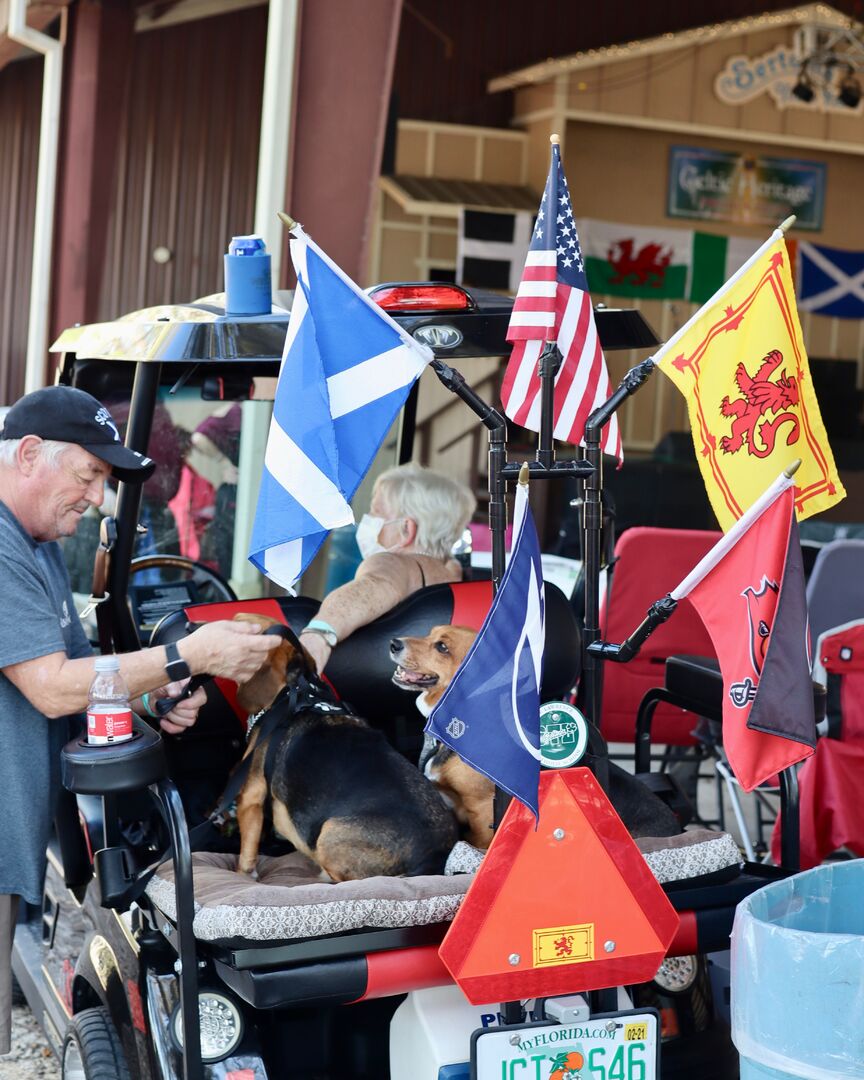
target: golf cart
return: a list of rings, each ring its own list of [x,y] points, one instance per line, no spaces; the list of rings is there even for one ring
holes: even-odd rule
[[[24,910],[15,940],[14,972],[69,1080],[469,1076],[470,1032],[501,1022],[497,1005],[468,1006],[437,951],[477,866],[454,851],[453,873],[433,878],[323,883],[302,856],[275,841],[265,850],[256,883],[235,872],[237,838],[229,815],[217,837],[190,852],[189,831],[208,817],[243,750],[246,719],[237,710],[230,686],[211,683],[197,726],[184,735],[164,740],[142,722],[130,743],[95,749],[74,738],[63,753],[63,785],[41,910]],[[78,327],[61,335],[59,380],[93,392],[124,422],[126,443],[175,471],[173,490],[120,485],[110,514],[84,528],[68,545],[73,580],[95,608],[94,640],[104,652],[166,643],[187,634],[189,624],[243,610],[273,615],[299,632],[318,606],[309,598],[263,596],[265,582],[247,584],[241,601],[230,582],[242,579],[253,475],[260,472],[268,416],[287,325],[287,312],[257,318],[230,319],[218,298],[137,312],[111,323]],[[561,1007],[534,993],[528,1007],[532,1019],[547,1024],[637,1009],[658,1017],[655,1045],[664,1037],[663,1074],[652,1055],[620,1069],[611,1058],[607,1079],[737,1076],[734,1050],[716,1018],[704,952],[725,948],[735,903],[767,879],[759,866],[740,869],[738,853],[713,851],[706,874],[704,852],[689,862],[681,852],[670,900],[684,915],[657,980]],[[335,653],[326,673],[343,698],[415,760],[423,734],[411,698],[392,686],[387,642],[397,634],[426,634],[431,626],[454,621],[478,627],[491,601],[491,582],[428,587],[349,639]],[[449,362],[503,355],[511,301],[449,286],[380,288],[378,294],[405,329],[432,347],[442,364],[439,374],[460,385]],[[548,585],[544,700],[565,699],[580,678],[580,628],[566,596]],[[650,345],[654,341],[636,312],[597,312],[606,348]],[[415,397],[403,414],[394,457],[410,459]],[[74,581],[76,568],[94,564],[91,582]],[[151,877],[148,869],[168,852],[170,857]],[[687,884],[694,864],[703,868],[696,883]]]

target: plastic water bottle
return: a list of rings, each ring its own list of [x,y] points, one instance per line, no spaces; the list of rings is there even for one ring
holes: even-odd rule
[[[224,259],[226,314],[244,316],[271,314],[272,308],[271,260],[262,237],[254,235],[233,236]]]
[[[87,716],[87,740],[89,744],[97,745],[116,744],[130,739],[133,733],[132,712],[129,701],[129,690],[120,672],[119,657],[112,655],[95,658],[95,674],[89,690]]]

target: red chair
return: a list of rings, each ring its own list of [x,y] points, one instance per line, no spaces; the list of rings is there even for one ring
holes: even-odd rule
[[[818,740],[814,755],[805,762],[798,773],[800,815],[801,870],[818,865],[837,850],[843,849],[864,858],[864,805],[860,793],[860,779],[864,770],[864,620],[858,619],[820,634],[814,654],[814,680],[825,683],[827,691],[826,720],[819,728],[823,737]],[[781,830],[777,822],[772,838],[772,854],[776,861],[779,857]]]
[[[611,578],[600,619],[601,633],[605,641],[621,642],[643,621],[650,605],[678,585],[722,535],[718,532],[650,527],[634,527],[624,532],[617,542]],[[655,631],[632,661],[625,664],[607,664],[605,668],[600,729],[608,742],[634,742],[637,711],[647,692],[663,683],[665,662],[668,656],[683,654],[715,658],[716,654],[709,635],[696,611],[685,598],[679,605],[672,617]],[[661,702],[653,716],[651,738],[653,742],[670,746],[694,746],[698,742],[692,733],[696,719],[693,713]]]

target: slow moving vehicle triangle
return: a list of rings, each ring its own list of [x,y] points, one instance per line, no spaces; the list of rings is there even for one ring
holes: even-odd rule
[[[472,1004],[550,996],[647,981],[655,975],[677,930],[679,918],[593,774],[586,767],[542,772],[540,780],[540,819],[535,831],[533,813],[513,799],[474,880],[440,948],[439,956]]]

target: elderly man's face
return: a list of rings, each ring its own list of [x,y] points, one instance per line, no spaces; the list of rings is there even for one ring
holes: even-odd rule
[[[38,505],[33,507],[31,534],[38,541],[54,540],[74,534],[83,515],[90,506],[98,507],[104,499],[104,485],[111,467],[80,447],[71,445],[53,464],[39,458],[33,473],[32,480],[39,493]]]

